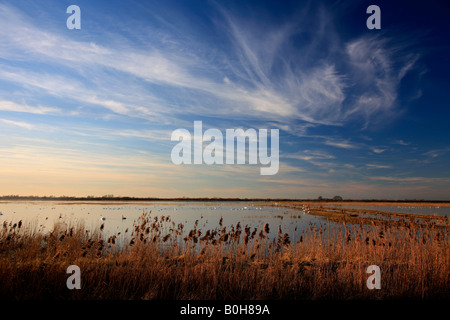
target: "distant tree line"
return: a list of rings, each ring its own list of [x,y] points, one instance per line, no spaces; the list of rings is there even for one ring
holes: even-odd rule
[[[319,196],[317,200],[320,201],[343,201],[343,198],[340,196],[337,195],[335,196],[331,199],[324,198],[321,196]]]
[[[0,200],[18,200],[29,201],[38,200],[43,201],[47,200],[52,201],[128,201],[211,201],[275,201],[279,202],[296,201],[321,202],[343,201],[350,202],[356,202],[360,201],[367,202],[423,202],[446,203],[450,201],[436,200],[423,200],[412,199],[396,200],[374,199],[344,199],[338,195],[331,198],[325,198],[321,196],[315,199],[299,198],[295,199],[287,198],[282,199],[278,198],[231,198],[209,197],[178,197],[170,198],[148,197],[115,196],[111,194],[101,196],[97,196],[89,195],[84,197],[66,196],[65,195],[61,196],[32,196],[6,195],[0,196]]]

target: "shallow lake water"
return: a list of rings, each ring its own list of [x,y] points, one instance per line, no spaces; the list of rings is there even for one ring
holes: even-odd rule
[[[205,231],[209,229],[221,228],[218,221],[223,218],[222,226],[229,228],[239,222],[242,228],[246,226],[251,227],[252,232],[257,227],[258,233],[267,222],[270,228],[269,237],[274,239],[278,234],[279,225],[283,233],[287,233],[294,239],[304,230],[312,224],[319,226],[328,223],[325,219],[305,213],[301,210],[285,208],[277,206],[269,206],[256,202],[160,202],[133,202],[113,201],[109,202],[39,201],[11,201],[9,202],[0,202],[0,223],[16,223],[21,220],[24,226],[28,225],[41,231],[51,231],[55,223],[65,223],[72,227],[80,223],[88,230],[94,230],[104,224],[103,232],[106,236],[133,229],[134,224],[138,222],[138,218],[145,212],[149,212],[151,217],[168,217],[177,224],[182,223],[186,232],[194,227],[195,222],[198,221],[197,229]]]
[[[2,201],[0,205],[0,224],[7,223],[17,223],[21,220],[22,224],[43,232],[51,231],[55,223],[67,224],[69,227],[81,224],[87,230],[99,230],[103,223],[103,233],[105,237],[120,233],[122,240],[126,240],[144,212],[149,213],[151,217],[169,217],[176,225],[180,223],[184,225],[184,231],[189,232],[197,221],[197,229],[201,230],[203,234],[208,230],[217,229],[224,227],[230,228],[239,222],[242,229],[246,226],[250,227],[252,232],[256,227],[259,232],[267,222],[270,228],[269,239],[272,240],[278,237],[278,228],[281,227],[282,233],[287,233],[292,241],[296,241],[304,230],[314,227],[331,227],[335,224],[322,217],[311,215],[301,210],[279,206],[275,203],[247,202],[215,202],[170,201],[138,202],[108,201],[76,202],[78,201]],[[449,216],[450,207],[418,207],[345,205],[344,208],[363,208],[389,212],[432,214]],[[223,225],[219,227],[219,221],[223,217]]]

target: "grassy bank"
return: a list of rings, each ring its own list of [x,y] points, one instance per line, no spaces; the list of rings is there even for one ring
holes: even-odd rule
[[[0,232],[0,299],[392,299],[396,298],[431,299],[450,299],[450,278],[449,223],[437,227],[432,221],[419,224],[407,220],[393,224],[338,224],[332,228],[311,226],[294,242],[276,226],[262,226],[256,229],[237,224],[231,228],[223,228],[221,224],[211,230],[203,230],[196,225],[193,230],[185,230],[183,224],[176,224],[168,217],[157,217],[145,212],[131,230],[106,237],[101,228],[88,232],[83,225],[56,224],[51,232],[39,233],[34,225],[4,223]],[[365,284],[369,275],[365,272],[369,265],[378,265],[381,269],[381,290],[369,290]],[[69,290],[65,284],[69,275],[65,271],[70,264],[81,268],[81,290]],[[268,234],[276,234],[275,240],[269,240]]]

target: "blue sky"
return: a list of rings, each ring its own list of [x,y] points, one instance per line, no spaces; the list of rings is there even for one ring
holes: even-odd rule
[[[0,1],[0,194],[100,196],[111,193],[119,196],[310,198],[340,196],[357,199],[423,199],[450,200],[449,90],[450,52],[450,6],[443,1],[58,1],[22,1]],[[183,128],[193,132],[193,122],[201,120],[205,128],[280,129],[280,169],[275,176],[260,176],[260,165],[174,165],[169,155],[175,144],[170,138],[174,129]],[[375,3],[381,8],[381,30],[368,30],[366,7]],[[68,30],[66,8],[73,3],[81,8],[81,30]]]

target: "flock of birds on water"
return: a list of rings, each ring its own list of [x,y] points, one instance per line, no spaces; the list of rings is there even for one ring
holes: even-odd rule
[[[241,208],[231,208],[231,210],[251,210],[251,208],[245,206]],[[216,207],[210,207],[207,209],[211,210],[215,210],[218,208]],[[262,210],[262,207],[254,207],[254,210]],[[100,218],[101,221],[105,221],[106,219],[106,217],[102,216]],[[111,210],[119,210],[122,208],[108,208]],[[161,211],[168,208],[161,208],[156,211]],[[126,220],[126,217],[122,215],[122,220]],[[178,208],[173,208],[174,211],[178,210],[176,209]],[[107,208],[103,208],[103,210],[109,209]]]
[[[250,207],[244,206],[240,208],[231,208],[231,210],[263,210],[263,208],[261,207]],[[103,210],[120,210],[123,208],[103,208]],[[108,218],[102,215],[100,217],[100,221],[104,221]],[[214,206],[215,207],[210,207],[207,209],[211,210],[215,210],[218,208]],[[121,216],[121,220],[126,220],[127,218],[126,216],[122,215]],[[156,210],[159,211],[165,210],[170,208],[160,208]],[[62,214],[60,214],[58,219],[62,219],[63,218]],[[4,215],[2,214],[4,213],[0,212],[0,216]],[[178,208],[173,208],[174,211],[178,210],[176,209]],[[54,208],[53,208],[51,209],[56,209]]]

